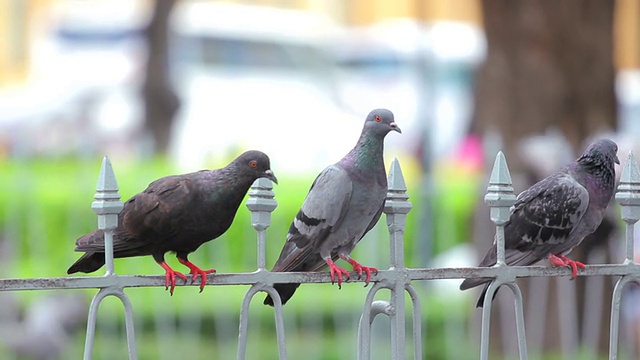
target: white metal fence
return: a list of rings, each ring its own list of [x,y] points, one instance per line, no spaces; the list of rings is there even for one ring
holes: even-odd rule
[[[519,359],[528,359],[527,342],[522,294],[515,279],[523,277],[553,277],[570,275],[568,269],[539,266],[513,267],[504,265],[504,225],[509,216],[509,209],[515,200],[511,179],[504,156],[498,152],[485,199],[490,208],[491,219],[496,225],[496,237],[498,245],[498,264],[490,268],[461,267],[451,268],[409,268],[405,266],[404,234],[407,214],[412,208],[398,160],[393,161],[389,174],[389,191],[384,210],[390,238],[390,268],[380,271],[372,277],[372,284],[365,298],[358,328],[356,351],[358,359],[371,359],[372,328],[377,315],[385,315],[389,318],[390,336],[390,357],[397,360],[409,358],[418,359],[428,358],[423,345],[428,334],[423,334],[421,294],[413,285],[429,280],[487,277],[496,278],[487,291],[482,316],[479,354],[481,359],[490,359],[489,342],[492,296],[499,286],[506,285],[515,295],[514,309]],[[164,276],[124,276],[115,274],[113,261],[112,233],[117,224],[117,215],[122,207],[116,181],[109,160],[105,157],[100,174],[93,209],[98,215],[99,227],[105,230],[106,272],[104,276],[0,279],[0,291],[72,289],[99,289],[90,304],[86,333],[84,360],[93,358],[98,309],[103,299],[112,296],[120,300],[124,307],[125,327],[129,359],[138,359],[136,343],[134,307],[124,288],[139,287],[164,287]],[[252,225],[257,232],[257,269],[253,272],[212,274],[207,277],[207,286],[250,285],[239,311],[237,359],[247,359],[248,329],[252,319],[249,315],[252,301],[257,293],[267,292],[275,299],[275,326],[279,359],[287,359],[285,334],[286,320],[279,297],[272,287],[273,283],[331,283],[329,273],[273,273],[266,270],[265,233],[271,222],[271,212],[277,207],[270,181],[260,178],[251,188],[247,205],[251,213]],[[588,265],[578,276],[604,276],[618,279],[611,295],[613,304],[610,312],[609,359],[618,359],[618,351],[621,305],[623,290],[628,283],[640,281],[640,266],[633,261],[634,245],[634,225],[640,218],[640,171],[631,152],[622,172],[616,199],[622,210],[622,218],[626,224],[625,247],[625,260],[619,264]],[[388,299],[375,298],[382,289],[390,290]],[[406,323],[409,319],[412,331],[408,335]]]

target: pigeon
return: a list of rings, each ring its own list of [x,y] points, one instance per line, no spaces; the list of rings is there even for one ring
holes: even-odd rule
[[[169,251],[175,252],[179,262],[188,267],[192,276],[192,283],[199,274],[201,278],[200,292],[204,288],[207,274],[214,273],[214,269],[202,270],[188,260],[187,256],[202,244],[220,236],[229,228],[242,201],[249,188],[256,179],[265,177],[277,184],[277,180],[270,167],[270,161],[267,155],[259,151],[252,150],[242,154],[225,167],[217,170],[203,170],[187,174],[167,176],[154,181],[143,191],[127,201],[118,217],[118,225],[114,232],[113,240],[114,258],[119,258],[150,255],[166,272],[166,286],[172,295],[176,284],[176,276],[186,281],[185,275],[172,269],[164,260],[164,254]],[[82,236],[76,240],[76,251],[86,253],[67,270],[68,275],[78,272],[90,273],[97,270],[105,264],[104,243],[104,230],[96,230]]]
[[[386,109],[377,109],[370,112],[366,118],[362,132],[356,145],[346,156],[336,163],[325,168],[315,179],[299,211],[290,226],[283,249],[272,271],[277,272],[299,272],[318,271],[328,266],[330,270],[332,282],[337,278],[338,286],[341,287],[343,276],[349,278],[348,271],[337,266],[334,262],[339,258],[350,263],[359,276],[366,274],[365,284],[369,283],[372,272],[377,272],[376,268],[364,266],[350,257],[350,253],[366,233],[374,227],[381,215],[387,193],[387,181],[383,157],[384,138],[391,131],[402,132],[394,120],[394,114]],[[299,284],[274,284],[284,304],[292,297]],[[273,299],[268,295],[263,304],[273,306]]]
[[[552,266],[565,266],[572,269],[571,280],[577,276],[577,267],[584,268],[583,263],[569,259],[566,255],[583,241],[585,237],[595,231],[602,221],[607,207],[614,193],[615,179],[614,163],[620,164],[617,154],[618,146],[612,140],[602,139],[591,144],[581,156],[556,173],[546,177],[518,195],[515,203],[511,209],[510,219],[505,225],[505,260],[508,265],[525,266],[533,264],[547,257]],[[461,291],[485,284],[484,289],[475,307],[482,307],[485,295],[491,279],[483,278],[465,279],[460,286]],[[497,251],[495,242],[479,265],[487,268],[496,264]]]

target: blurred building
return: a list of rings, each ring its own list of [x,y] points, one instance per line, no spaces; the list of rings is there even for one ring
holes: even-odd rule
[[[444,0],[401,0],[397,1],[373,0],[350,0],[346,1],[332,0],[327,1],[317,0],[232,0],[232,2],[291,8],[304,8],[326,13],[337,20],[349,25],[361,25],[374,23],[389,18],[410,17],[428,20],[441,19],[462,21],[481,24],[479,0],[454,1]],[[31,45],[38,22],[42,20],[42,15],[48,12],[55,5],[70,0],[1,0],[0,5],[0,87],[25,81],[29,75],[32,67],[31,60]],[[620,68],[640,68],[640,0],[617,0],[618,6],[616,12],[616,61]],[[137,0],[137,2],[148,4],[148,0]],[[100,0],[85,0],[90,2]]]
[[[23,81],[26,77],[28,72],[29,64],[30,29],[36,13],[41,10],[48,8],[50,0],[27,1],[21,0],[4,0],[0,2],[0,86]]]

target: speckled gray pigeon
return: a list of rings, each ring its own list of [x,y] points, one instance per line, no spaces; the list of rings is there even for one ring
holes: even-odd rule
[[[220,236],[229,228],[242,201],[249,188],[256,179],[264,177],[278,183],[270,167],[270,161],[267,155],[259,151],[252,150],[242,154],[225,167],[217,170],[204,170],[187,174],[163,177],[151,183],[147,189],[128,200],[118,218],[118,226],[115,230],[113,245],[115,258],[152,255],[154,259],[166,272],[166,284],[172,295],[176,284],[176,276],[186,281],[186,276],[173,270],[164,260],[164,254],[170,251],[175,252],[179,261],[190,269],[193,282],[199,274],[201,278],[200,292],[204,288],[207,274],[215,272],[215,270],[202,270],[187,259],[188,254],[194,251],[202,244]],[[104,231],[96,230],[81,237],[76,240],[76,250],[86,253],[67,270],[68,274],[79,272],[89,273],[97,270],[105,264],[104,245]]]
[[[546,257],[552,266],[565,266],[572,269],[571,279],[577,277],[577,267],[585,268],[583,263],[569,259],[565,255],[569,252],[598,227],[602,220],[606,209],[614,193],[615,177],[614,163],[619,164],[616,143],[608,139],[602,139],[590,145],[581,156],[558,172],[540,181],[518,195],[517,199],[511,210],[511,216],[505,227],[505,260],[508,265],[524,266],[536,263]],[[459,289],[464,290],[486,284],[477,304],[477,308],[482,306],[490,278],[465,279]],[[488,267],[496,264],[496,246],[495,241],[479,266]]]
[[[346,270],[335,265],[334,261],[340,258],[350,263],[359,275],[366,274],[366,284],[370,281],[371,273],[378,270],[374,268],[363,266],[350,257],[350,253],[365,234],[374,227],[381,215],[387,192],[387,181],[383,158],[383,147],[385,135],[391,131],[402,132],[395,122],[393,113],[385,109],[375,109],[368,114],[360,137],[354,148],[337,163],[326,168],[315,179],[299,211],[291,224],[284,247],[272,271],[283,272],[318,271],[328,266],[331,273],[331,279],[341,285],[343,276],[348,278],[349,274]],[[283,305],[293,295],[299,284],[275,284],[274,286],[280,295]],[[273,306],[273,299],[268,295],[263,303]]]

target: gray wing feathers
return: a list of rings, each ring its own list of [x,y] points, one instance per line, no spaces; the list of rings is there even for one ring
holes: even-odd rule
[[[581,224],[589,204],[589,195],[587,189],[566,172],[543,180],[520,194],[511,210],[511,217],[505,228],[505,260],[507,264],[514,266],[525,266],[533,264],[543,259],[550,253],[556,254],[565,252],[577,245],[573,239],[581,240],[583,236],[575,233],[585,227]],[[479,265],[485,267],[495,265],[497,258],[495,242]],[[484,283],[487,279],[466,279],[460,289],[467,289]]]
[[[290,271],[297,268],[304,262],[308,262],[311,254],[316,251],[320,244],[334,228],[340,225],[346,212],[352,193],[352,182],[345,170],[333,164],[321,172],[314,182],[298,214],[294,219],[287,237],[285,245],[272,271]],[[319,267],[325,264],[318,255]]]
[[[339,226],[343,219],[351,197],[353,184],[347,173],[341,168],[335,165],[332,165],[319,174],[309,192],[301,208],[301,210],[307,218],[317,219],[322,222],[316,226],[307,224],[296,217],[293,222],[301,235],[316,238],[315,234],[322,233],[324,228]]]
[[[562,176],[554,177],[540,183],[523,193],[518,199],[513,209],[509,223],[505,226],[506,245],[507,249],[530,250],[540,254],[547,254],[551,248],[564,243],[574,237],[573,231],[581,228],[581,222],[589,205],[589,194],[585,187],[580,184],[568,174]]]

